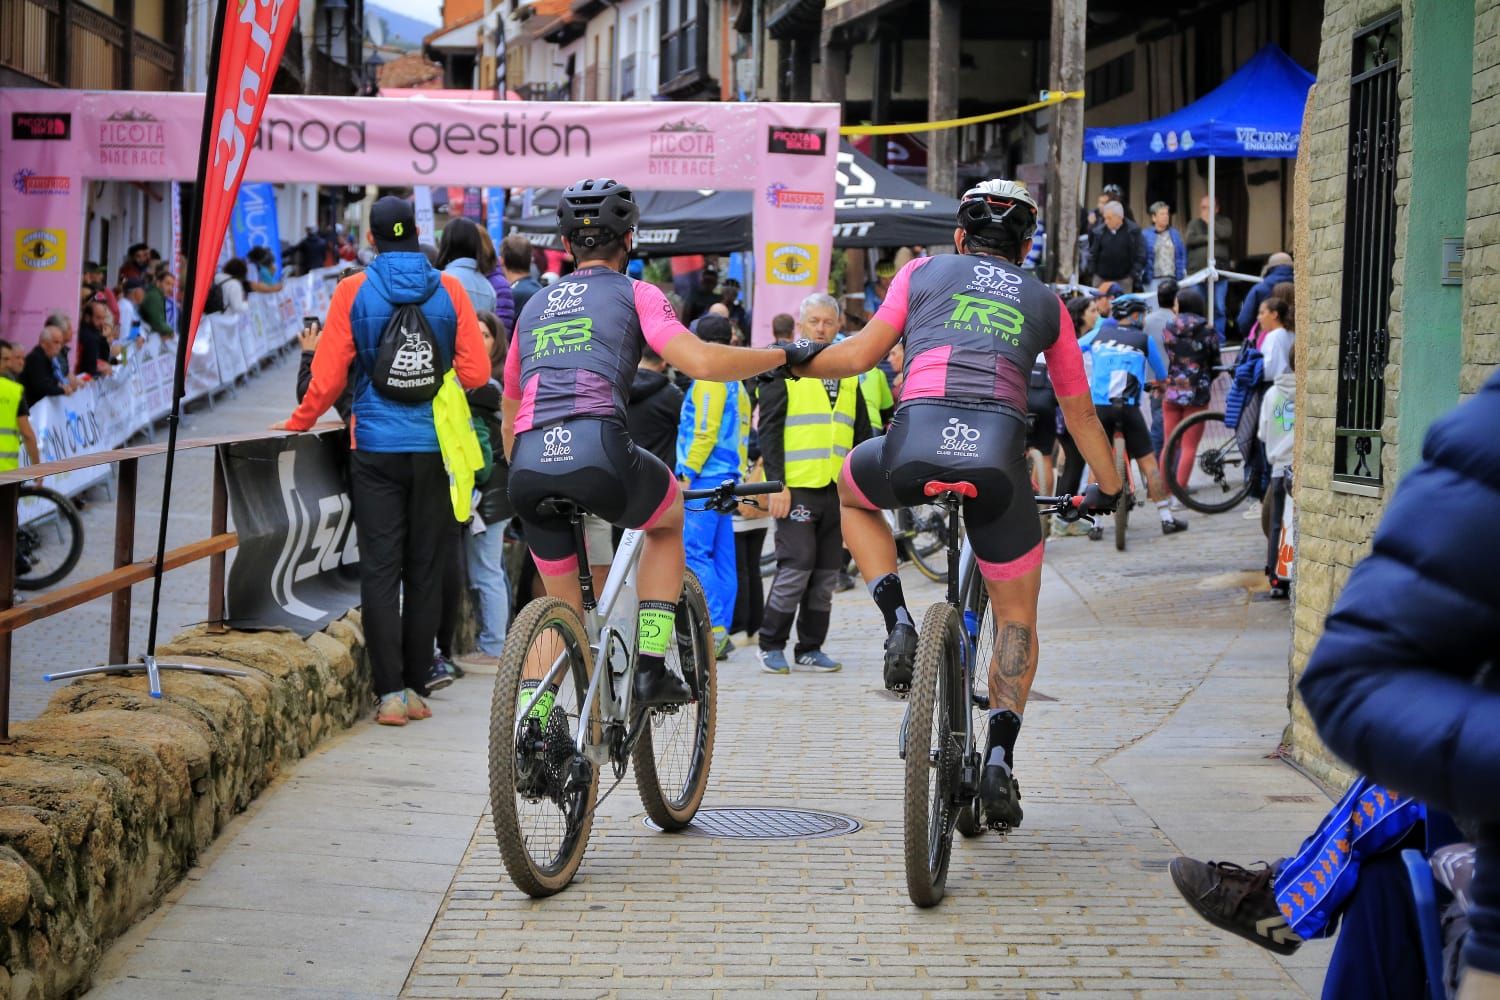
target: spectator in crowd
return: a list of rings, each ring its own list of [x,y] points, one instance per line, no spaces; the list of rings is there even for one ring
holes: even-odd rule
[[[1180,281],[1186,276],[1186,246],[1180,233],[1171,224],[1171,209],[1164,201],[1157,201],[1151,207],[1152,225],[1143,231],[1145,255],[1144,290],[1153,292],[1161,282],[1169,279]]]
[[[222,312],[229,315],[240,314],[249,311],[248,294],[248,267],[246,261],[240,258],[230,258],[213,278],[214,284],[220,287],[224,306]]]
[[[299,335],[300,358],[296,394],[299,405],[305,397],[312,380],[312,365],[322,333],[322,323],[315,317],[308,317]],[[345,387],[334,403],[334,408],[343,422],[348,423],[353,408],[353,387],[357,376],[351,367]]]
[[[887,295],[890,284],[898,270],[894,258],[882,258],[875,266],[873,279],[866,282],[864,303],[866,317],[873,317]]]
[[[632,441],[661,460],[667,468],[676,466],[678,432],[684,399],[683,393],[668,376],[666,361],[648,344],[643,344],[641,358],[633,379],[627,406],[627,427]]]
[[[348,264],[352,264],[358,261],[358,250],[354,241],[343,235],[339,237],[336,255],[339,261]]]
[[[476,389],[491,377],[490,363],[469,297],[456,277],[434,271],[421,252],[413,206],[407,200],[387,195],[372,206],[368,238],[378,253],[370,267],[339,282],[327,312],[328,324],[314,357],[312,381],[303,400],[291,417],[273,429],[306,431],[341,393],[355,362],[354,416],[359,430],[350,454],[352,499],[360,542],[361,599],[379,723],[398,726],[432,715],[423,697],[431,668],[441,603],[442,542],[454,517],[431,402],[402,402],[383,395],[373,378],[375,361],[385,328],[399,305],[412,304],[420,308],[437,342],[439,356],[450,358],[461,386]]]
[[[1168,277],[1154,283],[1154,290],[1147,293],[1148,306],[1154,303],[1155,308],[1148,311],[1143,321],[1143,330],[1165,356],[1166,352],[1164,329],[1176,317],[1178,286],[1176,280]],[[1162,394],[1154,393],[1150,397],[1152,420],[1150,430],[1154,453],[1160,463],[1164,439]]]
[[[1198,286],[1182,289],[1176,296],[1177,311],[1164,330],[1164,344],[1168,365],[1168,374],[1162,401],[1162,429],[1164,438],[1169,438],[1182,421],[1207,408],[1215,375],[1213,368],[1220,363],[1221,337],[1204,317],[1205,301]],[[1195,464],[1197,448],[1202,437],[1204,425],[1198,424],[1185,431],[1179,447],[1175,476],[1177,482],[1187,484]]]
[[[1290,255],[1284,252],[1272,253],[1268,259],[1260,282],[1251,287],[1242,304],[1238,317],[1238,324],[1241,334],[1248,336],[1254,323],[1257,319],[1261,303],[1272,296],[1274,287],[1279,283],[1294,283],[1293,261]]]
[[[1200,199],[1199,216],[1188,224],[1184,239],[1187,251],[1187,271],[1194,274],[1208,266],[1208,229],[1211,219],[1214,233],[1214,265],[1220,271],[1230,266],[1229,248],[1233,230],[1232,220],[1219,214],[1220,207],[1217,201],[1211,201],[1206,194]],[[1227,281],[1219,280],[1214,283],[1214,325],[1220,336],[1224,335]]]
[[[725,278],[720,287],[720,303],[726,307],[728,317],[736,329],[748,333],[750,329],[750,314],[744,306],[741,300],[741,286],[739,280],[732,278]]]
[[[79,386],[78,376],[71,374],[71,347],[74,336],[74,327],[72,317],[64,311],[55,311],[49,315],[46,324],[54,327],[61,333],[61,346],[58,354],[53,362],[53,366],[73,390]],[[91,302],[84,305],[80,312],[81,318],[90,315]],[[92,301],[104,301],[100,299]]]
[[[1089,234],[1088,253],[1094,284],[1119,283],[1127,292],[1146,268],[1145,245],[1139,228],[1125,218],[1123,206],[1115,200],[1105,204],[1102,210],[1103,223]]]
[[[115,291],[108,286],[106,266],[92,261],[85,262],[82,281],[89,290],[86,299],[100,298],[107,303],[116,322],[119,320],[119,311]]]
[[[41,460],[37,437],[29,419],[29,405],[25,399],[26,393],[20,378],[25,362],[25,354],[17,346],[0,339],[0,472],[12,470],[19,466],[20,453],[23,446],[30,465],[38,465]]]
[[[1260,349],[1264,357],[1264,371],[1263,380],[1269,384],[1290,368],[1290,354],[1294,339],[1294,333],[1285,327],[1291,311],[1285,302],[1277,298],[1266,298],[1259,305],[1257,320],[1263,332],[1260,341]]]
[[[175,290],[175,276],[163,269],[158,269],[153,275],[153,280],[145,289],[143,299],[138,308],[140,318],[147,328],[164,338],[169,338],[176,333],[174,322],[175,304],[173,297]]]
[[[107,306],[101,302],[94,302],[85,310],[84,321],[80,326],[78,335],[79,351],[75,373],[80,376],[101,377],[108,376],[113,370],[113,359],[118,346],[117,331]]]
[[[680,255],[671,257],[669,261],[672,278],[673,291],[685,302],[691,298],[700,279],[700,272],[705,267],[706,261],[704,255]],[[680,318],[683,312],[679,310]]]
[[[1258,434],[1266,449],[1266,457],[1271,479],[1264,503],[1269,509],[1266,571],[1271,599],[1289,599],[1289,580],[1279,577],[1277,569],[1279,563],[1281,531],[1292,470],[1294,438],[1296,384],[1295,367],[1295,349],[1288,349],[1287,369],[1277,376],[1262,402]]]
[[[511,285],[515,315],[519,316],[527,301],[541,288],[541,283],[532,275],[532,248],[529,240],[521,234],[513,234],[502,239],[500,250],[501,263],[506,277]]]
[[[128,279],[142,279],[148,274],[151,260],[151,251],[148,245],[144,243],[135,243],[128,248],[126,257],[118,272],[116,284],[123,285]]]
[[[1083,330],[1075,331],[1080,338],[1090,333],[1099,331],[1109,324],[1115,322],[1112,315],[1115,300],[1129,293],[1120,283],[1111,282],[1105,284],[1094,298],[1094,321],[1091,327]]]
[[[138,278],[132,278],[123,283],[120,304],[120,315],[117,330],[121,340],[127,342],[137,339],[141,335],[143,322],[139,314],[139,309],[146,296],[146,282]]]
[[[782,313],[773,317],[772,324],[773,341],[777,343],[790,342],[795,338],[796,320],[791,314]]]
[[[761,385],[758,436],[767,481],[782,481],[787,488],[768,498],[768,508],[777,521],[775,544],[777,567],[766,602],[763,623],[758,638],[760,663],[765,671],[780,674],[791,673],[784,651],[795,620],[799,637],[793,655],[797,664],[826,672],[841,670],[841,664],[824,652],[838,572],[844,564],[837,480],[847,451],[872,435],[857,376],[838,380],[772,378]],[[799,334],[815,343],[830,343],[841,327],[840,304],[826,293],[813,293],[803,300],[799,312]]]
[[[502,325],[503,335],[507,340],[518,313],[515,303],[513,289],[500,263],[493,240],[488,230],[477,226],[480,243],[479,255],[477,259],[479,272],[487,279],[494,293],[495,303],[493,313]]]
[[[1474,827],[1476,852],[1469,894],[1471,934],[1462,952],[1466,970],[1459,997],[1500,996],[1500,690],[1495,667],[1500,641],[1500,591],[1493,582],[1499,534],[1484,514],[1500,490],[1500,377],[1497,373],[1471,399],[1434,423],[1425,438],[1421,464],[1403,474],[1373,539],[1372,553],[1352,570],[1297,686],[1321,737],[1336,754],[1374,782],[1451,814],[1461,825]],[[1404,892],[1391,905],[1410,905]]]
[[[269,247],[258,245],[251,248],[246,255],[247,269],[247,277],[246,284],[249,291],[264,293],[274,292],[282,289],[283,283],[278,273],[274,254]]]
[[[1080,494],[1084,461],[1071,434],[1059,415],[1056,421],[1057,438],[1064,454],[1064,463],[1057,479],[1057,489],[1060,494]],[[1072,322],[1074,336],[1080,338],[1090,332],[1097,323],[1100,303],[1109,301],[1105,296],[1093,297],[1080,295],[1069,299],[1066,304]],[[1087,523],[1082,520],[1067,525],[1059,519],[1054,519],[1049,534],[1054,538],[1086,535],[1088,531]],[[1092,358],[1084,355],[1085,366],[1091,365]]]
[[[480,229],[476,223],[466,218],[458,218],[450,221],[444,229],[438,249],[437,269],[455,277],[466,292],[476,312],[495,310],[496,297],[494,289],[479,268],[478,259],[481,250]]]
[[[49,396],[60,395],[70,395],[74,390],[73,384],[59,364],[63,340],[62,329],[50,324],[43,328],[37,344],[26,356],[21,378],[28,407],[34,406],[41,400]]]
[[[707,264],[699,273],[699,280],[686,301],[686,311],[685,322],[689,325],[700,316],[708,312],[710,308],[719,301],[719,272],[713,264]]]
[[[327,253],[327,245],[314,227],[308,226],[305,231],[305,237],[294,247],[299,273],[308,274],[324,266]]]
[[[675,471],[686,489],[712,488],[727,480],[741,480],[747,464],[746,452],[751,418],[749,396],[739,382],[728,384],[697,379],[692,381],[682,407],[676,442]],[[696,574],[703,587],[713,629],[717,659],[724,659],[734,648],[727,631],[733,617],[737,585],[732,516],[713,510],[689,510],[685,516],[684,539],[687,565]],[[704,342],[729,345],[733,335],[728,318],[710,313],[697,320],[695,334]]]
[[[1125,206],[1126,200],[1123,189],[1119,184],[1110,183],[1103,186],[1100,193],[1096,199],[1096,206],[1088,212],[1081,229],[1082,234],[1087,235],[1104,223],[1103,212],[1105,205],[1112,201],[1121,203],[1125,217],[1129,221],[1134,222],[1132,211]]]

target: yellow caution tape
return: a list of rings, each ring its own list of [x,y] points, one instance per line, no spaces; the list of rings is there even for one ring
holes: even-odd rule
[[[1043,100],[1020,107],[963,118],[931,122],[882,125],[867,124],[842,126],[839,133],[845,136],[868,135],[892,135],[943,130],[987,122],[1018,115],[1056,105],[1068,100],[1082,100],[1086,92],[1081,91],[1049,91]]]

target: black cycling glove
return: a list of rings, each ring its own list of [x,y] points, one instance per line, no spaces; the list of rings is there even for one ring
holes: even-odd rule
[[[1112,494],[1104,493],[1097,484],[1091,484],[1086,488],[1083,498],[1083,502],[1080,509],[1082,514],[1113,514],[1116,510],[1122,494],[1118,492]]]
[[[790,377],[792,367],[801,366],[811,362],[828,344],[816,343],[806,339],[801,339],[794,342],[778,345],[785,352],[786,358],[785,369]]]

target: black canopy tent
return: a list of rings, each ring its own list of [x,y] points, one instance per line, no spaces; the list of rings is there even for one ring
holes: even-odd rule
[[[863,248],[932,245],[941,249],[950,244],[958,200],[933,193],[882,167],[845,143],[839,152],[834,247]],[[751,191],[690,191],[635,191],[641,210],[636,245],[641,252],[652,255],[723,254],[751,248]],[[555,222],[556,189],[533,192],[533,213],[522,218],[518,212],[507,220],[507,232],[525,234],[534,244],[549,248],[560,247]],[[759,195],[791,205],[801,193],[774,186]]]

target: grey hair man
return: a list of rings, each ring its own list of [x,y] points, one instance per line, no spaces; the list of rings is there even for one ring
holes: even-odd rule
[[[805,297],[800,305],[797,326],[799,336],[817,343],[831,343],[841,328],[842,320],[842,310],[837,300],[830,295],[820,292],[814,292]]]
[[[1090,233],[1088,250],[1094,283],[1100,285],[1109,282],[1118,282],[1132,290],[1146,270],[1145,244],[1140,229],[1126,218],[1123,206],[1117,201],[1109,201],[1102,207],[1103,224]]]

